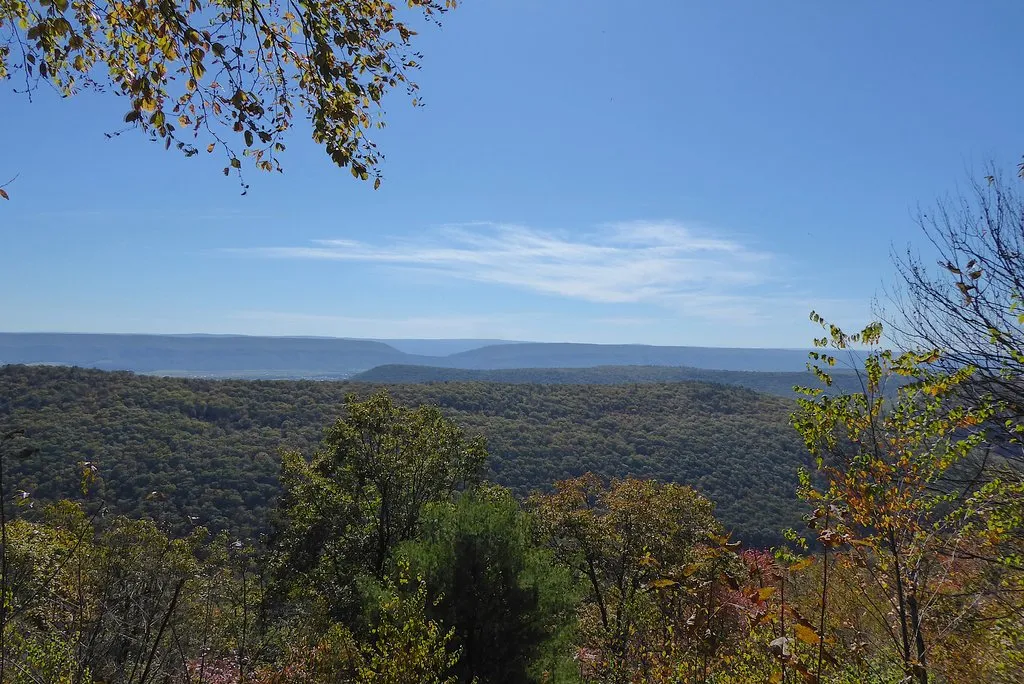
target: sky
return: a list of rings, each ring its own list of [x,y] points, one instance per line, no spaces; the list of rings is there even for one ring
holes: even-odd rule
[[[0,181],[18,175],[0,209],[0,331],[215,333],[393,338],[464,338],[753,347],[807,347],[815,331],[806,319],[812,309],[850,329],[870,320],[872,303],[893,281],[891,250],[924,249],[914,213],[984,174],[988,162],[1012,174],[1024,148],[1024,91],[1020,87],[1024,4],[1017,0],[836,2],[536,0],[465,0],[439,30],[425,30],[416,40],[424,57],[419,79],[426,107],[413,109],[403,94],[386,102],[388,127],[374,137],[386,155],[379,191],[334,167],[301,126],[293,129],[283,175],[248,173],[248,195],[220,172],[224,160],[203,155],[188,160],[131,132],[108,140],[104,133],[118,129],[127,103],[110,95],[27,98],[0,83]]]

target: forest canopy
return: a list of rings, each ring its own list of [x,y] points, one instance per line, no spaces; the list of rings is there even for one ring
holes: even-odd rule
[[[837,396],[806,387],[791,420],[812,458],[798,469],[798,495],[808,514],[772,551],[742,546],[716,517],[714,503],[694,487],[645,477],[605,477],[590,471],[557,480],[524,500],[486,481],[484,441],[428,402],[404,407],[385,391],[347,397],[317,446],[283,454],[280,488],[266,536],[253,544],[195,525],[188,534],[169,535],[166,522],[145,519],[159,509],[131,511],[139,520],[112,514],[98,461],[79,461],[83,497],[47,504],[22,490],[19,507],[1,507],[0,676],[4,681],[245,682],[249,684],[544,682],[877,682],[1013,682],[1021,664],[1020,551],[1024,519],[1016,514],[1019,484],[991,480],[989,461],[975,458],[986,445],[986,426],[1000,414],[997,402],[969,402],[970,367],[949,375],[934,369],[937,351],[897,353],[879,348],[880,324],[849,335],[815,315],[825,332],[811,356],[813,371],[827,387],[836,354],[854,345],[868,345],[861,393]],[[111,397],[128,416],[145,418],[156,402],[230,383],[157,379],[77,369],[8,367],[8,382],[32,380],[47,388],[29,407],[40,413],[71,408],[80,420],[91,410],[111,418]],[[728,416],[761,395],[726,387],[684,384],[642,386],[659,406],[694,400]],[[30,441],[46,434],[35,425],[2,432],[0,491],[6,496],[7,468],[40,455]],[[518,408],[505,394],[525,386],[468,385],[456,387],[490,417]],[[602,386],[569,416],[605,416],[623,410],[624,395]],[[66,388],[76,375],[89,379],[81,396],[68,396]],[[162,487],[140,498],[152,504],[172,501]],[[287,383],[236,383],[264,391]],[[533,393],[525,395],[542,407],[554,399]],[[159,382],[176,395],[153,395]],[[486,388],[504,391],[486,404]],[[639,404],[626,409],[639,419]]]
[[[307,451],[318,443],[325,427],[343,414],[346,393],[368,396],[377,389],[370,384],[298,381],[220,381],[159,378],[71,368],[10,366],[0,369],[0,395],[9,399],[4,422],[23,426],[41,451],[35,460],[12,462],[12,482],[41,500],[52,500],[78,493],[81,462],[95,464],[103,474],[104,497],[115,512],[154,517],[181,533],[196,523],[246,536],[265,530],[267,512],[278,493],[279,451]],[[434,405],[473,435],[487,438],[486,477],[524,496],[564,478],[592,471],[607,477],[641,476],[692,485],[715,501],[718,515],[737,536],[755,544],[778,543],[782,529],[799,523],[795,470],[808,459],[788,421],[794,402],[732,386],[686,382],[678,383],[588,387],[582,393],[577,386],[469,383],[391,386],[394,402],[404,406]]]

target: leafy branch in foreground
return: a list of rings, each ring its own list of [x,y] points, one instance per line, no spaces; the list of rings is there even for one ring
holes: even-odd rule
[[[188,156],[220,150],[227,162],[223,173],[241,172],[243,159],[260,171],[282,170],[279,157],[296,113],[310,117],[313,137],[339,167],[348,167],[355,178],[380,180],[380,152],[367,134],[385,125],[381,103],[390,89],[403,88],[413,97],[418,89],[412,77],[422,57],[411,48],[416,33],[409,21],[417,17],[436,22],[441,14],[455,6],[455,0],[408,0],[405,10],[386,0],[116,0],[3,0],[0,4],[0,80],[19,79],[20,91],[29,95],[44,83],[66,98],[87,89],[126,97],[130,104],[123,121]]]

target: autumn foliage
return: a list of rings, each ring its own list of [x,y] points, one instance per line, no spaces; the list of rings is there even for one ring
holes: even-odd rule
[[[992,425],[1005,437],[1007,412],[997,397],[982,398],[970,367],[941,372],[936,349],[898,354],[882,349],[880,325],[849,335],[814,314],[824,331],[809,364],[825,388],[848,349],[866,350],[861,391],[850,395],[806,388],[791,421],[809,450],[811,467],[800,471],[798,495],[806,506],[805,526],[785,532],[788,542],[773,549],[742,548],[716,518],[713,503],[692,487],[640,478],[605,479],[589,472],[554,484],[524,500],[482,480],[486,448],[434,408],[402,409],[386,394],[350,400],[315,454],[284,454],[272,535],[246,542],[197,528],[187,537],[171,535],[156,522],[111,516],[102,499],[102,470],[84,461],[81,502],[48,505],[4,488],[3,530],[0,576],[0,682],[187,682],[265,684],[332,682],[850,682],[1017,682],[1024,636],[1019,488],[999,477],[1013,465],[989,440]],[[35,456],[28,435],[5,431],[2,463]]]

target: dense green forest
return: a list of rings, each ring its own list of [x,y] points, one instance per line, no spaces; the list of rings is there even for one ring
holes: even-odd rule
[[[584,368],[524,368],[489,370],[477,370],[424,366],[390,364],[377,367],[349,377],[351,381],[386,384],[455,382],[483,382],[517,384],[548,384],[603,385],[692,381],[733,385],[786,397],[795,397],[794,388],[800,386],[816,386],[820,384],[811,372],[734,371],[672,366],[599,366]],[[828,390],[833,393],[856,392],[862,388],[855,372],[835,372],[833,386]]]
[[[364,383],[171,379],[64,367],[8,366],[0,369],[0,395],[6,403],[4,423],[24,427],[40,450],[38,458],[12,464],[14,485],[46,501],[73,495],[79,490],[80,462],[88,462],[102,473],[102,496],[115,512],[153,517],[178,533],[200,524],[246,537],[265,530],[267,511],[279,492],[277,479],[281,450],[310,450],[320,441],[324,427],[340,417],[346,393],[367,396],[377,388]],[[799,522],[799,509],[795,497],[797,467],[807,463],[807,455],[788,422],[795,403],[738,387],[682,381],[678,383],[596,386],[472,383],[394,385],[389,388],[396,401],[409,406],[433,404],[471,433],[485,437],[488,445],[487,477],[523,496],[563,478],[591,471],[607,477],[637,476],[690,484],[716,502],[719,519],[740,538],[757,546],[778,543],[782,529]]]

